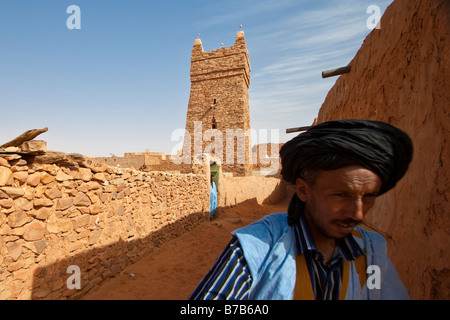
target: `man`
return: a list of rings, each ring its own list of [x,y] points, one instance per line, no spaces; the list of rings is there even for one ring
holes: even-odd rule
[[[386,242],[380,234],[365,230],[357,226],[373,205],[376,198],[393,188],[406,172],[412,157],[413,148],[410,138],[402,131],[383,122],[358,120],[342,120],[322,123],[313,127],[284,144],[280,151],[282,165],[281,176],[296,187],[287,212],[269,215],[250,225],[233,232],[233,238],[214,266],[191,295],[190,299],[409,299],[408,294],[387,254]],[[376,283],[369,283],[368,270],[375,270]]]

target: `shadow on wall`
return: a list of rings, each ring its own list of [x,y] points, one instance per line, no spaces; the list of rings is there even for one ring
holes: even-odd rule
[[[32,299],[43,299],[47,300],[66,299],[74,300],[82,297],[93,288],[99,285],[105,280],[118,274],[126,267],[136,262],[146,255],[157,249],[160,245],[169,240],[175,238],[196,227],[200,222],[205,221],[205,213],[200,212],[184,217],[153,232],[146,237],[129,241],[121,239],[117,242],[101,247],[96,247],[90,250],[61,259],[54,263],[37,268],[33,274],[32,295]],[[90,241],[96,240],[92,237],[99,237],[101,233],[101,229],[99,228],[91,232]]]
[[[272,193],[266,198],[262,201],[262,204],[277,204],[287,199],[285,198],[291,198],[295,191],[295,186],[287,182],[282,179],[279,180],[281,181],[277,185]]]
[[[264,211],[266,210],[265,205],[273,205],[286,204],[284,210],[287,211],[288,205],[291,198],[295,191],[295,186],[284,181],[285,180],[280,179],[276,185],[274,183],[274,187],[271,193],[267,194],[262,200],[261,196],[250,196],[243,198],[239,200],[235,199],[232,201],[225,199],[221,199],[220,204],[218,206],[214,215],[214,218],[216,218],[220,215],[227,209],[231,208],[244,206],[245,207],[251,207],[254,212]],[[258,179],[264,179],[266,178],[260,177]],[[269,212],[266,214],[275,213],[273,212]],[[226,197],[223,194],[222,197]],[[221,196],[219,192],[219,197]],[[270,183],[273,184],[273,181]]]
[[[273,204],[281,201],[286,197],[287,183],[280,178],[272,177],[249,176],[243,177],[229,177],[224,175],[219,177],[218,196],[218,207],[222,207],[225,208],[234,206],[246,201],[247,200],[255,198],[258,204]]]

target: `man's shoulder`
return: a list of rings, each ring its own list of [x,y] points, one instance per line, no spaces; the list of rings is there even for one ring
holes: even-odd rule
[[[289,234],[290,228],[287,222],[287,212],[283,213],[274,213],[266,216],[242,228],[233,231],[232,234],[237,236],[240,243],[247,243],[253,246],[269,249],[276,243]]]
[[[245,227],[235,230],[232,234],[236,235],[249,267],[250,272],[254,279],[259,279],[260,273],[268,258],[274,250],[278,251],[276,256],[282,256],[288,254],[284,251],[290,251],[293,247],[293,234],[292,229],[287,222],[287,213],[275,213],[266,216],[259,220]]]
[[[267,215],[260,219],[242,228],[235,230],[232,234],[250,234],[261,233],[265,234],[268,233],[273,236],[277,235],[276,234],[285,232],[287,224],[287,213],[285,212],[283,213],[275,213]]]
[[[383,235],[378,232],[359,226],[358,226],[353,230],[357,231],[352,234],[357,241],[365,250],[367,252],[385,255],[387,254],[387,244],[385,239]]]
[[[385,241],[385,240],[384,236],[380,233],[376,231],[372,230],[369,230],[368,227],[362,226],[358,226],[353,230],[357,231],[353,233],[354,236],[359,237],[366,237],[374,240],[375,241]]]
[[[287,212],[282,212],[284,213],[273,213],[265,216],[261,219],[255,222],[255,224],[263,224],[267,226],[267,227],[276,228],[284,228],[287,224]]]

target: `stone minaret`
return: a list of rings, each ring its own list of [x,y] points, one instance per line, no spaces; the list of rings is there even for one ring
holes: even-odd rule
[[[223,172],[231,172],[236,176],[249,175],[251,171],[250,160],[250,120],[248,91],[250,82],[250,68],[249,57],[243,31],[238,31],[233,47],[222,47],[215,50],[204,52],[200,38],[195,39],[192,50],[190,75],[191,86],[186,123],[186,130],[190,139],[185,138],[184,142],[183,157],[190,157],[190,164],[200,164],[202,153],[210,154],[221,163]],[[193,166],[187,166],[185,172],[192,172]]]

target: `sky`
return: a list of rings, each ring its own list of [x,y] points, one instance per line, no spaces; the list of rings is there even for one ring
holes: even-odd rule
[[[375,11],[367,11],[370,6],[377,6],[382,14],[393,0],[229,0],[225,1],[181,0],[150,1],[138,0],[0,0],[0,145],[31,129],[49,128],[35,139],[47,141],[47,149],[69,153],[79,153],[91,157],[121,156],[125,153],[150,151],[174,154],[181,138],[171,136],[176,130],[184,129],[190,90],[190,57],[193,44],[198,33],[205,51],[232,46],[241,25],[244,32],[251,65],[249,96],[251,128],[257,133],[251,144],[266,142],[284,142],[297,135],[284,133],[287,128],[311,125],[337,77],[322,79],[322,71],[348,65],[371,30],[367,21],[373,22]],[[79,7],[79,15],[68,9],[72,4]],[[78,22],[80,29],[73,28]]]

